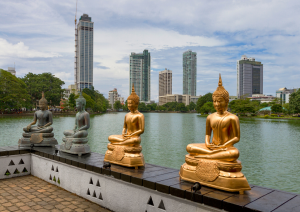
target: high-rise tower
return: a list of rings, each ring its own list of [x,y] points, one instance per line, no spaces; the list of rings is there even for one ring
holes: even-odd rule
[[[94,24],[91,19],[87,14],[83,14],[80,18],[76,29],[75,30],[75,44],[76,48],[75,55],[75,84],[77,88],[81,90],[85,88],[91,88],[93,85],[93,32],[93,28]]]
[[[143,53],[136,53],[132,52],[130,56],[130,70],[129,91],[129,95],[131,92],[132,84],[134,84],[135,90],[135,91],[140,98],[140,101],[147,102],[151,101],[150,100],[150,73],[151,59],[150,52],[147,51],[149,50],[144,50]]]
[[[159,74],[159,96],[164,96],[168,94],[172,94],[172,71],[166,68],[164,71],[160,71]]]
[[[188,50],[183,53],[183,94],[191,95],[192,96],[196,96],[197,80],[197,53],[190,50]]]
[[[240,98],[241,96],[250,97],[254,94],[263,94],[263,65],[261,62],[255,61],[255,58],[247,58],[247,56],[243,55],[240,60],[237,61],[237,97]]]

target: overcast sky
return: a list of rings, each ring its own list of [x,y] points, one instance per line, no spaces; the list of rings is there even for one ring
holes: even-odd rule
[[[158,102],[158,72],[167,68],[173,71],[173,93],[182,94],[182,53],[188,49],[197,52],[197,95],[202,95],[208,92],[212,92],[216,89],[218,80],[218,73],[222,73],[223,83],[231,95],[236,95],[236,63],[244,53],[249,57],[253,57],[264,64],[264,93],[275,95],[276,90],[282,87],[292,88],[300,87],[300,44],[300,1],[284,0],[286,1],[256,0],[241,1],[209,0],[159,0],[144,1],[140,0],[78,0],[77,19],[84,13],[89,15],[94,23],[94,87],[107,97],[108,91],[117,88],[120,94],[127,98],[129,90],[129,56],[131,52],[142,52],[145,48],[151,52],[151,99]],[[65,87],[74,83],[74,20],[76,4],[76,0],[53,0],[49,1],[31,0],[0,0],[0,68],[6,69],[15,65],[18,78],[30,72],[37,73],[50,72],[65,81]]]

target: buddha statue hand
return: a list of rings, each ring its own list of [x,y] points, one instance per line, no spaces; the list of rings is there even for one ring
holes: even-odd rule
[[[227,147],[223,145],[217,145],[209,143],[210,144],[205,145],[208,146],[206,147],[212,150],[221,150],[226,151],[227,149]]]
[[[27,131],[28,132],[29,132],[31,128],[31,124],[30,124],[26,127]]]

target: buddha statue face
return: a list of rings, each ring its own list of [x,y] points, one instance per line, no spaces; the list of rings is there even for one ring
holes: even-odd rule
[[[220,95],[214,95],[213,98],[213,103],[214,107],[218,113],[222,113],[226,111],[227,109],[228,102],[226,102],[226,100]]]
[[[39,105],[39,106],[42,111],[46,110],[48,105],[46,105],[48,104],[44,102],[40,102]]]
[[[127,106],[130,111],[135,111],[138,107],[138,105],[132,100],[128,100],[127,102]]]

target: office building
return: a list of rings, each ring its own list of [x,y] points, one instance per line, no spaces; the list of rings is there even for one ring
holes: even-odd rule
[[[76,29],[75,30],[75,77],[74,75],[75,81],[76,88],[81,90],[85,88],[91,88],[93,85],[93,32],[94,24],[91,19],[87,14],[83,14],[80,18]]]
[[[151,59],[150,52],[147,51],[149,50],[144,50],[143,53],[136,53],[132,52],[130,56],[130,63],[129,90],[129,94],[131,94],[132,84],[134,84],[135,90],[140,99],[140,101],[145,102],[149,102],[150,100],[150,75]]]
[[[163,96],[168,94],[172,94],[172,71],[165,68],[165,70],[159,72],[159,96]]]
[[[237,61],[237,96],[238,98],[245,97],[252,97],[253,94],[263,94],[263,65],[261,62],[255,61],[255,58],[249,58],[248,59],[246,55],[243,55],[240,60]]]
[[[192,96],[196,96],[197,82],[197,53],[190,50],[188,50],[183,53],[183,94],[191,95]]]
[[[287,89],[285,86],[284,88],[280,88],[280,89],[276,91],[276,97],[281,100],[282,104],[287,103],[289,103],[289,99],[291,94],[297,91],[297,89]]]

